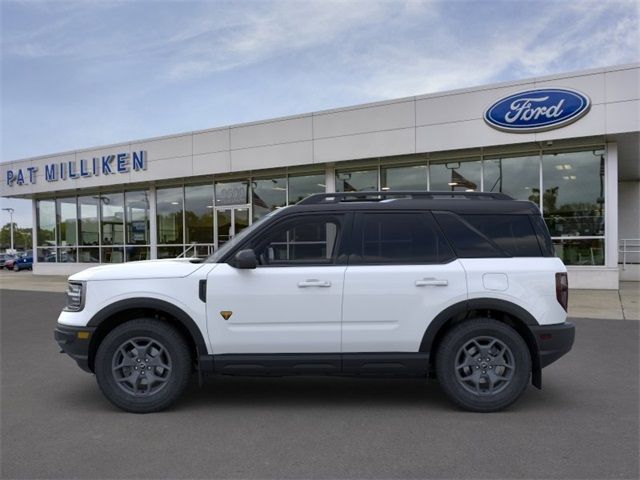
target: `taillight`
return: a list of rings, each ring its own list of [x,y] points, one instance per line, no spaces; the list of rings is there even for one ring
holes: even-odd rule
[[[568,296],[569,292],[567,272],[561,273],[555,273],[556,285],[556,294],[557,300],[566,312],[568,309]]]

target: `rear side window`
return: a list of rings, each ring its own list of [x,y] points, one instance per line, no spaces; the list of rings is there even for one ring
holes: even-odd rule
[[[542,215],[531,215],[530,218],[535,229],[537,234],[539,244],[543,252],[543,255],[547,257],[556,257],[554,246],[550,235],[547,227],[543,219]]]
[[[458,257],[463,258],[472,258],[503,257],[508,256],[501,249],[484,234],[459,216],[450,212],[434,212],[434,216],[454,249]]]
[[[454,258],[452,250],[430,215],[421,212],[409,213],[388,212],[384,213],[363,213],[358,215],[354,237],[355,241],[354,250],[356,256],[353,263],[378,264],[403,264],[444,263]]]
[[[510,256],[519,257],[538,257],[542,255],[538,240],[528,215],[464,215],[461,217],[491,240],[499,247]]]

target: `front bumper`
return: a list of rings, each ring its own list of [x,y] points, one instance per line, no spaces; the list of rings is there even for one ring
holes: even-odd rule
[[[540,368],[544,368],[558,359],[570,351],[573,345],[575,336],[575,327],[571,322],[566,322],[561,324],[543,325],[530,327],[535,337],[539,350]]]
[[[84,370],[91,373],[89,365],[89,349],[92,337],[95,331],[94,327],[77,327],[58,324],[54,331],[54,337],[60,348],[62,353],[65,353],[75,360],[80,367]]]

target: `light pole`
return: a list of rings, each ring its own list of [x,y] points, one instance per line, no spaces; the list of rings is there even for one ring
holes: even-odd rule
[[[2,210],[8,211],[10,215],[10,243],[11,253],[15,252],[14,251],[14,238],[13,221],[13,217],[14,209],[9,207],[10,208],[2,208]]]

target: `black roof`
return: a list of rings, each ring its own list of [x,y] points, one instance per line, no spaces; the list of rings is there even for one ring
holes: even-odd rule
[[[370,210],[422,210],[445,211],[465,214],[540,214],[538,207],[533,202],[516,200],[502,193],[468,192],[414,191],[371,191],[369,192],[348,192],[315,194],[307,197],[295,205],[287,208],[287,212],[292,213],[296,211],[347,211]]]

